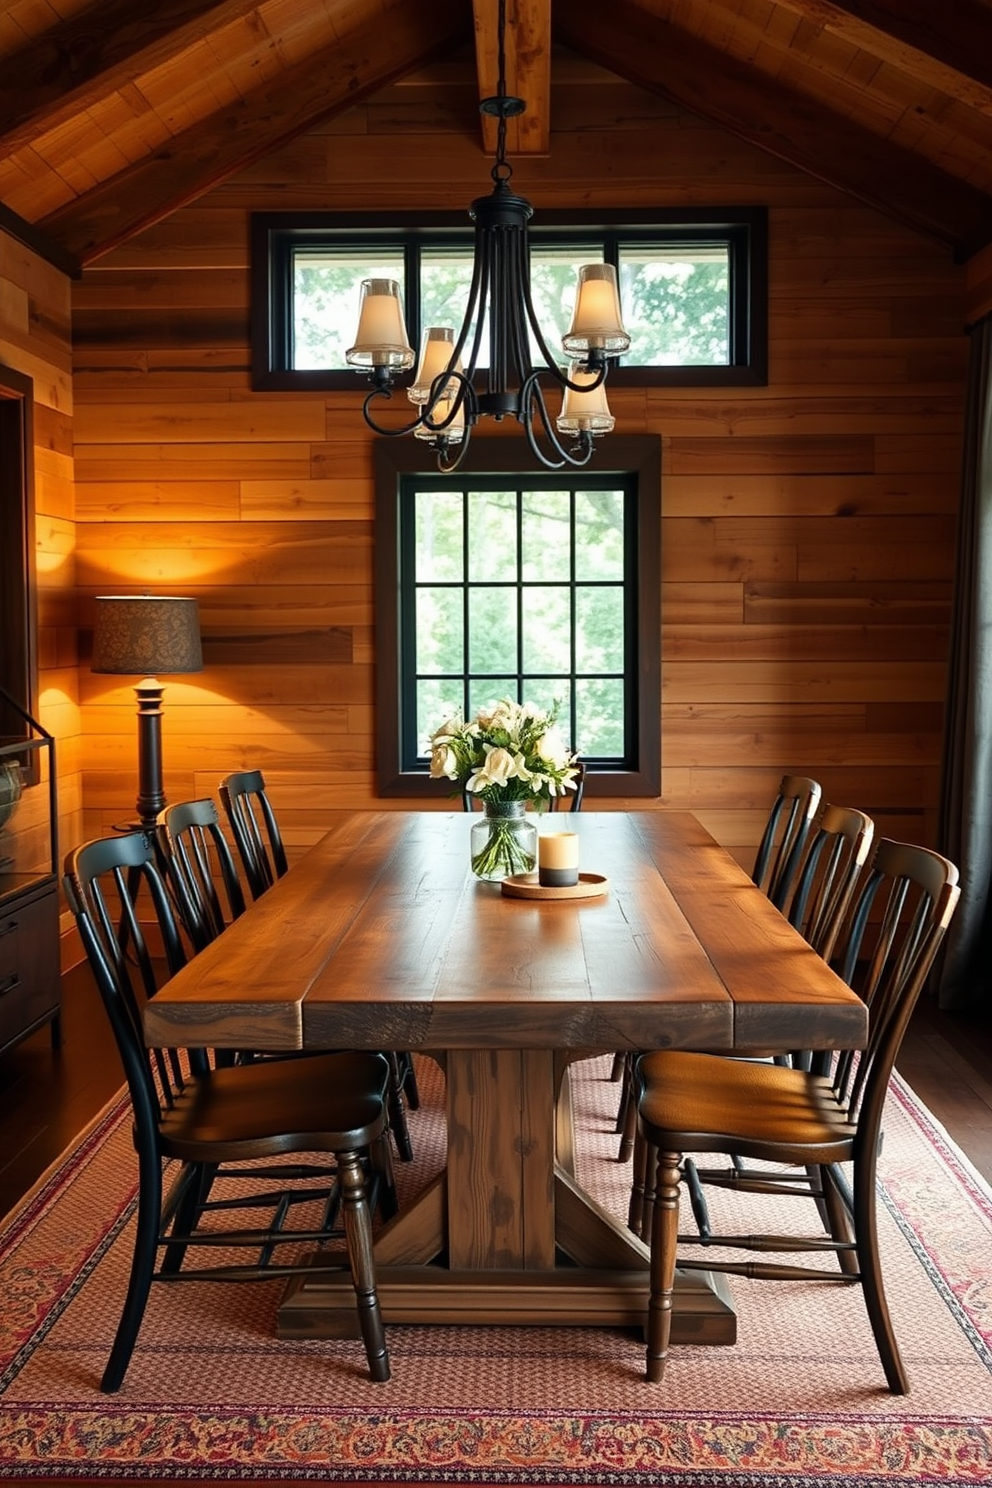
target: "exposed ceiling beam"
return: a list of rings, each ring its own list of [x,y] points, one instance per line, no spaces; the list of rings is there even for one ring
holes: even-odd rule
[[[774,78],[709,46],[672,25],[642,11],[629,0],[612,0],[607,9],[597,0],[569,0],[555,15],[555,37],[635,84],[670,97],[673,101],[838,189],[954,248],[959,257],[966,258],[992,238],[992,200],[917,155],[855,124],[815,100],[780,85]]]
[[[0,202],[0,229],[12,238],[28,247],[46,261],[72,278],[79,278],[81,274],[81,265],[36,227],[23,219],[4,204]]]
[[[102,0],[51,28],[15,53],[0,60],[0,149],[8,155],[127,83],[140,73],[156,67],[220,27],[257,8],[259,0],[155,0],[154,4],[136,7],[133,0]]]
[[[283,73],[281,78],[165,142],[145,160],[122,171],[92,191],[52,213],[39,225],[84,264],[91,262],[317,124],[352,107],[375,92],[468,39],[468,15],[460,6],[437,6],[428,15],[413,7],[395,9],[388,27],[378,21],[339,39],[331,47]]]
[[[785,7],[875,55],[921,81],[970,105],[992,113],[992,11],[975,0],[948,0],[940,6],[932,0],[780,0]]]
[[[522,114],[508,121],[506,138],[508,155],[547,155],[550,148],[550,92],[551,0],[507,0],[507,22],[505,44],[505,70],[507,94],[524,100],[526,107]],[[496,96],[498,91],[498,43],[497,28],[498,6],[494,0],[473,0],[476,58],[480,99]],[[482,115],[483,148],[489,156],[495,153],[497,141],[497,120]]]

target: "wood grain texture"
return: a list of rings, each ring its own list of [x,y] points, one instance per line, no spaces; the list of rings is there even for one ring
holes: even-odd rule
[[[662,439],[662,632],[665,655],[661,727],[664,794],[649,807],[687,807],[711,795],[709,775],[726,783],[707,820],[746,863],[762,820],[749,768],[761,765],[771,798],[776,771],[820,774],[834,800],[889,811],[905,829],[931,842],[952,583],[964,386],[966,271],[944,249],[672,105],[577,61],[554,85],[552,154],[515,160],[514,186],[534,201],[536,227],[545,208],[758,202],[769,204],[770,383],[764,388],[617,389],[618,430]],[[87,269],[76,293],[73,430],[46,429],[45,481],[58,515],[72,522],[71,469],[80,481],[73,555],[81,631],[88,630],[92,595],[110,586],[175,588],[197,596],[208,632],[289,638],[329,627],[348,633],[351,658],[329,664],[300,640],[293,662],[214,663],[203,677],[167,692],[166,767],[170,799],[213,792],[228,761],[276,770],[279,808],[291,811],[292,853],[316,839],[340,806],[375,807],[372,442],[360,419],[362,388],[330,394],[258,395],[247,386],[248,212],[305,206],[335,210],[464,209],[488,183],[472,98],[418,125],[429,78],[385,90],[331,127],[317,128]],[[88,675],[84,634],[70,691],[100,714],[82,742],[82,764],[93,826],[117,819],[135,793],[132,695]],[[19,324],[43,279],[18,267]],[[322,720],[332,708],[345,711],[347,740]],[[390,128],[369,132],[371,108]],[[887,771],[885,802],[871,797]]]
[[[70,286],[68,279],[29,248],[0,232],[0,361],[31,380],[31,422],[34,446],[30,453],[33,470],[34,552],[29,556],[37,609],[38,704],[41,723],[55,735],[60,841],[63,846],[77,842],[83,830],[80,732],[77,684],[76,602],[74,586],[73,399],[71,356]],[[28,813],[47,798],[47,784],[28,789],[22,808]]]
[[[263,1042],[270,1029],[304,1049],[337,1046],[443,1049],[447,1089],[447,1163],[444,1179],[387,1226],[376,1260],[391,1316],[440,1322],[493,1320],[503,1300],[511,1317],[532,1277],[531,1322],[555,1315],[553,1298],[564,1276],[581,1283],[585,1298],[568,1321],[617,1320],[616,1273],[644,1272],[644,1248],[599,1209],[569,1176],[568,1102],[557,1105],[563,1066],[569,1051],[654,1047],[827,1047],[863,1044],[868,1012],[692,815],[665,812],[603,813],[566,818],[580,833],[583,858],[608,874],[611,889],[606,900],[542,902],[510,899],[472,877],[467,862],[469,819],[460,812],[349,812],[310,853],[165,987],[144,1011],[146,1036],[152,1044]],[[285,1328],[322,1334],[321,1312],[337,1313],[332,1294],[302,1287],[286,1304]],[[423,1293],[400,1304],[389,1289],[419,1265]],[[715,1341],[733,1341],[725,1305],[718,1300]],[[455,1311],[450,1287],[469,1288]],[[578,1267],[555,1268],[559,1249]],[[555,1165],[558,1139],[566,1167]]]
[[[350,814],[216,944],[170,982],[145,1015],[150,1041],[239,1044],[232,1030],[249,1005],[304,1048],[343,1042],[353,1046],[470,1049],[665,1047],[731,1048],[764,1009],[784,1008],[803,1028],[799,1046],[857,1040],[865,1011],[693,817],[678,813],[604,813],[578,817],[582,861],[609,876],[611,893],[602,900],[550,903],[509,900],[467,873],[467,822],[460,812]]]

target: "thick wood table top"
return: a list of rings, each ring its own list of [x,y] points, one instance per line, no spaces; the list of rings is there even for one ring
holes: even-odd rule
[[[416,1049],[600,1049],[683,1047],[714,1050],[858,1047],[867,1038],[866,1010],[854,993],[832,973],[691,814],[680,812],[605,812],[544,819],[542,830],[577,829],[582,870],[607,875],[610,889],[602,898],[548,902],[505,897],[497,885],[476,881],[468,871],[470,819],[462,813],[388,811],[351,813],[239,920],[168,983],[144,1012],[148,1044],[289,1050],[347,1046]]]

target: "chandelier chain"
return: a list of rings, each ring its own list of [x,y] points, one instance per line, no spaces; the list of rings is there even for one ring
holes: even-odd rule
[[[514,173],[506,158],[506,142],[508,106],[505,66],[505,40],[506,0],[499,0],[497,42],[497,95],[498,106],[497,143],[495,161],[491,171],[491,177],[495,183],[508,182]]]

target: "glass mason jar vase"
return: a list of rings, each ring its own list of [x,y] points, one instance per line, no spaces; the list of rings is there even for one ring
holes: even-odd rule
[[[471,864],[473,873],[480,879],[498,881],[508,876],[534,871],[537,859],[537,826],[525,818],[525,801],[484,802],[484,815],[476,816],[472,823],[470,836]]]

